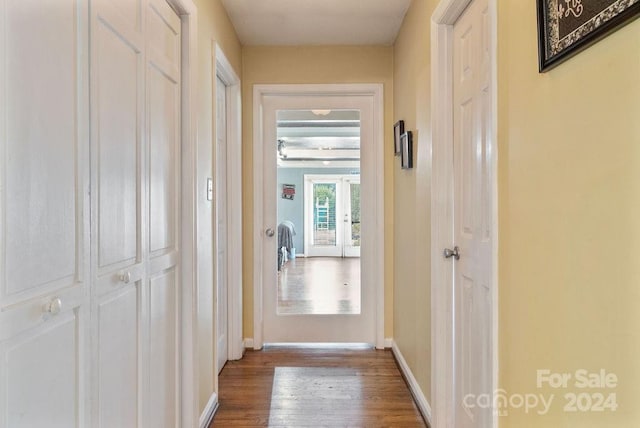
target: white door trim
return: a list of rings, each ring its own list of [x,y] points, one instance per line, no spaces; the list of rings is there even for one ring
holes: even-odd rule
[[[432,99],[432,176],[431,205],[432,209],[431,226],[431,296],[432,326],[431,337],[433,354],[431,371],[433,375],[432,390],[432,422],[434,428],[453,427],[454,404],[454,380],[453,279],[452,263],[442,258],[442,251],[453,244],[453,97],[453,26],[472,0],[441,0],[432,17],[431,27]],[[493,182],[490,187],[493,194],[492,219],[493,242],[492,267],[492,331],[494,360],[492,366],[492,392],[498,388],[498,299],[497,258],[498,238],[497,144],[493,144],[491,164]],[[489,0],[489,12],[491,31],[492,118],[493,122],[490,133],[495,141],[497,130],[497,0]],[[494,416],[493,426],[497,426],[497,420]]]
[[[237,360],[242,358],[244,348],[242,330],[242,258],[242,142],[241,101],[241,81],[220,46],[214,42],[214,55],[215,61],[214,80],[218,75],[226,86],[227,110],[226,114],[227,122],[227,226],[228,230],[227,244],[228,324],[228,360]]]
[[[374,284],[376,347],[384,349],[384,183],[384,119],[383,88],[382,84],[295,84],[293,85],[254,85],[253,94],[253,198],[254,202],[253,245],[254,270],[253,279],[254,301],[254,330],[253,345],[254,349],[261,349],[263,345],[263,280],[262,276],[263,244],[264,196],[261,192],[264,172],[263,163],[263,130],[262,115],[264,98],[271,96],[373,96],[374,112],[374,141],[371,142],[374,148],[375,166],[376,171],[374,187],[379,190],[373,196],[375,209],[370,220],[373,227],[371,235],[376,237],[374,252],[372,278],[374,278]]]
[[[181,68],[181,132],[182,168],[181,211],[181,300],[180,304],[181,314],[180,343],[181,355],[181,371],[180,406],[182,426],[188,427],[197,425],[199,419],[197,382],[198,376],[196,327],[197,323],[197,236],[196,205],[197,201],[196,184],[197,146],[197,102],[198,98],[197,87],[197,9],[192,0],[166,0],[180,16],[182,25]]]

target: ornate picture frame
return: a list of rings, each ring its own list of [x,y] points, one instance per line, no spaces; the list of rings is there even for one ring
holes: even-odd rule
[[[538,26],[539,72],[544,72],[554,67],[634,19],[640,16],[640,0],[537,0]]]

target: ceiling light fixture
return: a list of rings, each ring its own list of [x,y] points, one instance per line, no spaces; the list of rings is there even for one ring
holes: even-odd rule
[[[314,110],[311,110],[314,115],[319,116],[326,116],[331,113],[331,110],[329,109],[318,109]]]

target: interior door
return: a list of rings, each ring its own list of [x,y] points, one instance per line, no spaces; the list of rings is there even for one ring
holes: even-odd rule
[[[474,397],[491,393],[491,368],[493,363],[491,269],[492,235],[491,214],[490,163],[492,136],[488,133],[491,128],[491,92],[488,7],[486,0],[474,0],[454,26],[454,236],[459,251],[459,260],[455,261],[454,276],[454,313],[455,355],[454,368],[455,390],[455,427],[488,427],[492,425],[492,408],[468,407],[466,397],[470,393]]]
[[[217,301],[217,361],[218,373],[222,370],[228,358],[228,308],[227,241],[228,237],[227,206],[227,155],[226,84],[217,76],[216,93],[216,149],[215,153],[216,163],[216,194],[215,198],[216,236],[216,279]]]
[[[45,2],[38,0],[4,0],[0,5],[0,186],[0,427],[81,427],[90,425],[87,416],[89,292],[89,200],[88,99],[88,9],[86,1],[62,0]]]
[[[180,167],[180,19],[164,0],[129,0],[115,4],[97,0],[93,6],[92,37],[93,169],[94,269],[95,276],[93,350],[94,393],[93,426],[178,426],[178,366],[179,215],[178,206]]]
[[[361,280],[360,307],[358,313],[327,315],[329,314],[302,315],[278,313],[277,236],[271,233],[277,229],[277,200],[278,196],[277,181],[277,111],[282,110],[311,110],[319,107],[337,110],[360,110],[361,131],[360,136],[362,142],[374,140],[374,105],[373,98],[343,95],[333,96],[282,96],[265,98],[263,105],[262,118],[265,147],[263,154],[264,179],[263,184],[263,215],[264,223],[261,231],[255,231],[263,236],[262,245],[263,258],[257,268],[261,270],[263,283],[263,342],[268,343],[299,342],[327,342],[376,343],[375,306],[375,291],[367,284],[373,284],[374,251],[364,252],[361,261]],[[373,209],[372,199],[375,192],[375,158],[372,148],[362,143],[361,156],[362,198],[363,206],[369,206]],[[369,236],[371,248],[375,245],[375,237]]]

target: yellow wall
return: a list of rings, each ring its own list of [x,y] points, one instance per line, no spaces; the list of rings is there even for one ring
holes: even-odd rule
[[[415,156],[413,170],[401,170],[399,158],[394,159],[394,190],[395,231],[393,244],[395,273],[394,278],[394,326],[393,337],[427,398],[431,396],[431,352],[430,245],[430,177],[431,169],[430,146],[431,121],[430,111],[430,17],[437,1],[414,0],[406,16],[394,47],[394,121],[405,120],[405,129],[413,131]]]
[[[212,78],[213,68],[213,51],[214,41],[219,44],[238,75],[241,73],[241,47],[234,30],[219,0],[195,0],[198,11],[198,90],[200,95],[198,113],[198,156],[197,189],[205,189],[207,177],[213,177],[213,119],[214,115]],[[212,206],[210,202],[200,200],[198,204],[198,259],[199,263],[198,280],[198,330],[199,352],[199,410],[203,410],[209,398],[216,389],[214,337],[214,312],[213,253]]]
[[[243,197],[244,214],[243,245],[244,257],[243,262],[244,296],[243,306],[244,316],[244,337],[253,337],[253,195],[252,155],[253,135],[253,84],[288,84],[357,83],[384,83],[385,123],[385,238],[387,243],[393,242],[393,165],[392,134],[392,80],[393,68],[392,61],[393,49],[389,47],[377,47],[373,46],[355,47],[344,46],[335,47],[243,47]],[[392,301],[393,261],[391,252],[388,246],[385,255],[385,336],[390,337],[392,333]]]
[[[640,427],[640,209],[640,20],[634,22],[545,74],[537,72],[536,18],[534,1],[499,0],[499,296],[500,384],[508,392],[556,394],[552,412],[546,416],[514,410],[501,421],[501,427]],[[578,368],[593,371],[602,369],[618,374],[619,386],[615,389],[620,407],[616,413],[563,413],[564,392],[581,392],[575,388],[556,390],[536,389],[536,369],[574,373]]]

